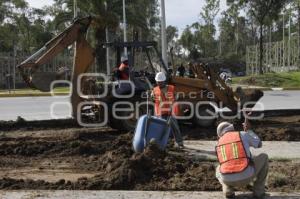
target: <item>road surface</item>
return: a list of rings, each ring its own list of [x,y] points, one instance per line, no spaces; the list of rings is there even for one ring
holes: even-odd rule
[[[38,120],[55,119],[66,118],[71,117],[71,108],[68,97],[23,97],[21,98],[0,98],[0,120],[16,120],[18,116],[19,116],[27,120]],[[265,91],[264,97],[259,101],[260,103],[255,106],[254,110],[262,110],[262,106],[266,110],[289,109],[300,109],[300,91]]]
[[[68,198],[79,198],[100,199],[104,199],[108,198],[115,199],[129,199],[133,198],[146,199],[219,199],[223,197],[223,194],[220,192],[184,192],[168,192],[166,191],[162,192],[154,191],[156,192],[146,191],[69,191],[63,190],[65,191],[0,191],[0,197],[3,199],[8,199],[12,198],[19,199],[45,199]],[[299,199],[300,193],[267,193],[266,199]],[[249,199],[253,198],[251,193],[237,193],[238,197],[242,199]]]
[[[263,143],[263,147],[259,149],[255,149],[251,148],[251,152],[254,156],[259,154],[262,153],[267,153],[270,159],[296,159],[300,160],[300,146],[299,142],[275,141],[264,141]],[[187,153],[193,157],[203,159],[217,159],[215,151],[216,141],[193,141],[185,140],[184,145],[185,145],[185,149],[184,149]]]

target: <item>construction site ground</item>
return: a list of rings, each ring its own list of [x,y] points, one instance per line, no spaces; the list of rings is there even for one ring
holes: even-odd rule
[[[223,198],[221,192],[201,192],[183,191],[177,192],[163,191],[0,191],[1,199],[53,199],[62,198],[60,199],[71,198],[106,199],[106,198],[113,199],[130,199],[134,198],[143,199],[219,199]],[[266,199],[300,199],[300,193],[277,193],[269,193]],[[237,193],[237,199],[251,199],[251,193]]]
[[[0,189],[4,190],[0,194],[1,198],[57,198],[58,194],[63,198],[67,198],[68,194],[76,194],[76,198],[82,198],[87,195],[91,198],[104,198],[107,194],[114,198],[132,198],[132,194],[138,194],[139,198],[196,198],[202,194],[206,194],[204,198],[220,198],[221,187],[214,175],[217,163],[213,155],[213,143],[217,140],[215,127],[207,128],[197,128],[189,124],[181,124],[183,135],[186,141],[186,148],[183,150],[175,149],[172,139],[166,152],[162,152],[154,145],[149,146],[143,154],[135,154],[131,148],[133,132],[121,132],[108,128],[82,128],[76,125],[74,121],[67,120],[28,122],[20,120],[16,122],[0,122]],[[270,168],[267,189],[271,194],[273,198],[279,198],[290,195],[282,198],[299,198],[300,186],[300,160],[299,156],[300,126],[300,115],[298,116],[274,117],[252,122],[254,131],[265,141],[266,147],[262,150],[270,155]],[[26,190],[102,190],[145,191],[189,191],[180,193],[168,192],[68,192],[53,192],[23,191]],[[251,185],[239,191],[246,192],[251,192]],[[277,152],[269,153],[275,148]],[[11,192],[7,190],[20,190]]]

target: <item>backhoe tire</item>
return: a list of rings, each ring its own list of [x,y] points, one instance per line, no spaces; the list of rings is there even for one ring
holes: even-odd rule
[[[116,129],[123,132],[132,132],[135,130],[138,119],[143,115],[147,114],[147,109],[146,105],[141,105],[143,106],[139,106],[139,110],[137,112],[136,109],[138,108],[134,107],[134,111],[127,111],[117,112],[118,116],[124,117],[128,116],[132,116],[131,118],[127,119],[119,119],[114,117],[113,114],[110,114],[110,124],[111,128]],[[126,105],[120,105],[116,107],[118,108],[123,108],[125,109],[130,107]],[[135,106],[136,102],[140,102],[134,100],[130,102]]]
[[[196,112],[193,118],[193,123],[198,126],[203,127],[210,127],[214,125],[215,125],[217,119],[216,115],[216,111],[214,107],[211,105],[202,105],[200,106],[199,106],[198,110],[194,110],[199,113],[197,115]],[[210,114],[211,111],[214,114]]]

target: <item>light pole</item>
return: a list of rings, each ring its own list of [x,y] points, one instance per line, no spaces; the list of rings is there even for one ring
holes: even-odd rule
[[[283,10],[283,54],[282,52],[283,56],[282,60],[283,58],[282,62],[283,64],[284,65],[280,66],[284,68],[285,66],[285,12],[284,14],[285,10]]]
[[[291,68],[291,3],[289,3],[289,30],[288,45],[288,65],[289,69],[288,70],[292,69]]]
[[[16,56],[17,50],[15,40],[13,40],[13,88],[14,92],[16,88]]]
[[[126,4],[125,0],[123,0],[123,20],[124,36],[124,42],[127,42],[127,29],[126,14]],[[127,49],[125,46],[124,51],[124,56],[127,56]]]
[[[110,68],[110,53],[108,45],[106,48],[106,59],[107,75],[109,75],[111,73]],[[106,34],[106,41],[108,44],[109,40],[109,35],[108,28],[107,26],[105,30]],[[105,11],[107,11],[107,1],[105,1]]]
[[[74,8],[74,19],[77,18],[78,13],[77,8],[77,0],[74,0],[73,2],[74,6],[73,4]]]
[[[162,58],[166,66],[168,66],[167,48],[166,30],[166,23],[165,6],[165,0],[161,0],[161,29],[162,45]]]

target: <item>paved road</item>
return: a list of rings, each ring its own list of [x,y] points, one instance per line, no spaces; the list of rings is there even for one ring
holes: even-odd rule
[[[104,199],[108,198],[113,199],[129,199],[133,198],[142,199],[219,199],[223,196],[221,192],[176,192],[172,192],[164,191],[166,192],[142,191],[0,191],[0,199],[12,199],[10,198],[18,199],[54,199],[61,198],[59,199],[68,198],[75,198]],[[300,193],[270,193],[270,196],[267,196],[266,199],[299,199]],[[243,199],[249,199],[253,198],[250,193],[238,193],[238,198]]]
[[[263,105],[265,110],[287,109],[300,109],[300,91],[264,91],[264,96],[259,102]],[[261,109],[258,105],[253,109],[261,110]]]
[[[254,156],[255,155],[262,153],[267,153],[270,159],[295,159],[300,160],[300,142],[291,142],[281,141],[277,142],[271,141],[264,141],[263,143],[263,147],[259,149],[255,149],[251,148],[251,152]],[[216,159],[215,149],[216,143],[215,141],[190,141],[186,140],[185,143],[185,151],[190,155],[196,158],[205,159]]]
[[[71,117],[71,109],[68,103],[69,99],[64,97],[59,98],[49,97],[17,97],[15,98],[0,98],[0,120],[15,120],[19,116],[27,120],[45,120],[53,118],[53,119],[57,119]],[[51,108],[53,113],[51,115]]]
[[[69,105],[68,106],[69,99],[65,97],[27,97],[21,98],[0,98],[0,120],[15,120],[19,115],[27,120],[42,120],[54,118],[64,118],[71,117],[71,109]],[[266,110],[279,109],[300,109],[300,91],[266,91],[264,97],[259,101],[263,105]],[[261,107],[257,105],[255,108],[257,110],[261,110]],[[50,114],[52,109],[54,114]]]

